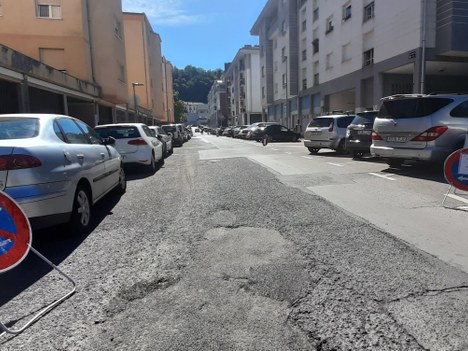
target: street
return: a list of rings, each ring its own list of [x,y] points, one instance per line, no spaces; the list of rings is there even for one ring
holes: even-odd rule
[[[441,202],[448,187],[441,172],[421,167],[391,169],[381,160],[372,159],[354,160],[327,150],[311,156],[302,143],[259,143],[196,133],[194,138],[175,151],[155,175],[129,170],[127,193],[121,197],[109,196],[96,205],[94,230],[87,237],[68,237],[58,227],[33,233],[33,246],[73,278],[77,285],[77,292],[18,336],[4,335],[0,336],[0,350],[390,350],[468,350],[468,258],[467,211],[441,207]],[[65,293],[69,287],[64,280],[31,253],[20,266],[0,276],[0,320],[11,327],[19,327],[39,309]],[[466,206],[461,195],[448,200],[451,207]]]

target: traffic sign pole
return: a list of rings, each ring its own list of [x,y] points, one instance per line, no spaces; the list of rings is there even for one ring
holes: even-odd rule
[[[0,322],[0,336],[6,333],[13,334],[19,334],[55,307],[75,293],[76,289],[76,285],[74,281],[49,260],[31,246],[32,237],[32,233],[30,225],[26,215],[15,201],[6,194],[0,191],[0,274],[13,268],[22,262],[30,250],[54,269],[67,280],[71,283],[72,289],[66,294],[43,308],[32,318],[27,322],[21,328],[15,329],[8,328],[4,323]]]

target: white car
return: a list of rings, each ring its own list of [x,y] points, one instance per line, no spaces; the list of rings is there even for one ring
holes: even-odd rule
[[[163,145],[153,134],[147,125],[142,123],[122,123],[118,124],[114,124],[100,125],[95,127],[95,131],[103,138],[112,137],[116,140],[115,147],[122,157],[124,165],[142,165],[147,167],[151,172],[155,172],[158,168],[164,164]]]
[[[163,153],[164,157],[168,157],[169,155],[173,153],[173,147],[172,136],[166,133],[162,127],[158,126],[149,126],[149,127],[154,133],[155,137],[163,143]]]
[[[69,230],[75,233],[86,233],[90,228],[92,216],[92,205],[113,189],[123,194],[126,189],[126,179],[120,155],[113,146],[114,139],[103,139],[89,126],[82,121],[69,116],[49,114],[11,114],[9,115],[0,115],[0,189],[16,201],[24,211],[34,229],[42,228],[58,224],[69,223]]]

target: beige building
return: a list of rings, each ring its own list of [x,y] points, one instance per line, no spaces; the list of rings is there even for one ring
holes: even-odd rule
[[[161,122],[171,123],[175,123],[174,107],[173,84],[173,66],[170,61],[163,57],[163,78],[165,83],[164,86],[164,93],[165,115]]]
[[[161,52],[161,39],[159,35],[153,31],[148,19],[144,13],[124,13],[124,30],[126,42],[126,55],[128,82],[128,94],[130,97],[129,104],[132,106],[137,105],[140,116],[140,120],[144,121],[148,124],[157,124],[166,120],[166,107],[164,94],[166,87],[163,71],[163,60]],[[151,115],[156,119],[151,119]]]
[[[127,86],[125,48],[121,4],[121,0],[17,0],[13,1],[2,1],[0,13],[0,43],[23,54],[81,80],[97,85],[100,90],[99,99],[93,102],[95,122],[112,122],[115,118],[116,110],[114,105],[125,105],[128,101],[128,90]]]

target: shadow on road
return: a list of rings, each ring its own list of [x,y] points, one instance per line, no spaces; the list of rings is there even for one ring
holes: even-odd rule
[[[112,215],[112,210],[120,200],[120,196],[113,194],[109,194],[96,204],[93,208],[93,216],[90,234],[83,236],[76,237],[68,235],[64,226],[58,226],[40,230],[33,231],[33,239],[32,246],[54,264],[58,265],[77,249],[81,244],[107,216]],[[34,253],[30,252],[24,261],[19,265],[11,270],[0,275],[0,306],[2,306],[50,272],[52,268],[37,257]]]

